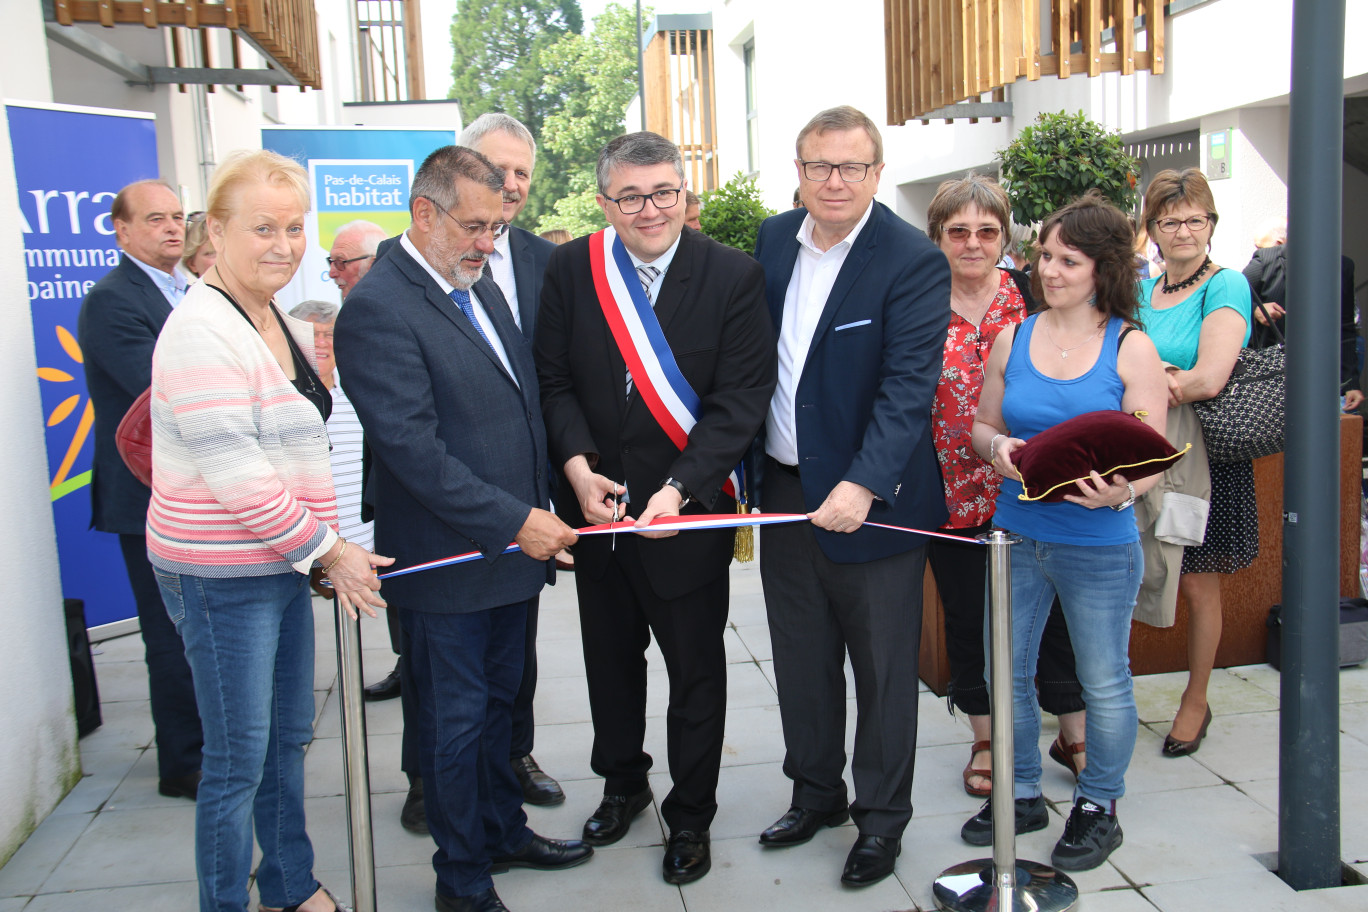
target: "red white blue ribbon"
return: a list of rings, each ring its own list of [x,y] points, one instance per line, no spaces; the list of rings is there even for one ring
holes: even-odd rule
[[[654,418],[677,448],[682,451],[701,411],[701,400],[680,370],[625,247],[611,226],[590,236],[590,265],[598,299],[609,328],[630,372],[634,385]],[[724,491],[736,500],[743,487],[735,469],[724,484]]]

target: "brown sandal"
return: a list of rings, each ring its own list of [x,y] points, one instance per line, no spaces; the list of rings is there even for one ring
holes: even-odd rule
[[[962,774],[965,792],[969,795],[975,797],[987,797],[991,795],[991,784],[987,787],[975,787],[970,784],[970,778],[975,777],[987,780],[991,783],[992,775],[991,768],[986,770],[974,768],[972,764],[974,758],[978,753],[991,750],[991,743],[988,739],[974,742],[971,748],[971,756]]]
[[[1050,757],[1062,766],[1070,770],[1077,779],[1081,770],[1075,759],[1075,755],[1086,751],[1085,741],[1069,744],[1064,739],[1064,735],[1061,731],[1059,735],[1051,745],[1048,751]]]

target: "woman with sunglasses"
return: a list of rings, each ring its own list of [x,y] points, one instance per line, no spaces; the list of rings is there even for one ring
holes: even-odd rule
[[[1010,206],[1005,192],[993,179],[973,173],[942,183],[928,210],[928,236],[941,248],[950,263],[952,312],[933,412],[933,432],[950,518],[941,532],[970,539],[989,530],[1001,478],[971,447],[971,432],[984,380],[984,368],[995,339],[1004,328],[1021,323],[1036,308],[1024,273],[998,267],[1009,230]],[[943,603],[946,643],[951,673],[948,696],[951,707],[968,716],[975,740],[962,776],[966,793],[983,798],[991,793],[989,700],[984,674],[986,555],[983,546],[931,539],[927,555]],[[1040,707],[1060,718],[1060,734],[1049,755],[1077,775],[1084,765],[1084,708],[1066,623],[1057,605],[1051,610],[1042,645],[1038,685]]]

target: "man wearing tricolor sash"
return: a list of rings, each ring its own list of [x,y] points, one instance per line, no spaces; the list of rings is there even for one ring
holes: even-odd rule
[[[641,526],[663,515],[734,512],[740,482],[734,470],[763,421],[776,380],[773,336],[765,309],[762,271],[750,257],[685,227],[683,163],[676,145],[645,131],[617,138],[599,153],[597,199],[611,227],[555,249],[545,277],[534,346],[550,453],[567,480],[556,509],[574,527],[633,516]],[[670,684],[667,735],[672,788],[659,807],[670,834],[663,863],[664,880],[677,884],[695,881],[710,870],[709,827],[714,815],[725,718],[726,666],[723,647],[733,533],[728,530],[584,537],[575,545],[576,580],[594,734],[591,768],[605,779],[603,801],[584,826],[583,840],[599,846],[617,842],[654,799],[647,778],[653,760],[644,750],[647,647],[653,634],[665,658]]]

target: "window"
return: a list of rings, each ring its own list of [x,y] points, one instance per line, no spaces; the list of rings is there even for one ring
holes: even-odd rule
[[[753,37],[743,45],[743,58],[745,78],[745,97],[748,149],[748,171],[755,174],[758,170],[759,141],[758,134],[758,112],[756,104],[755,79],[755,43]]]

